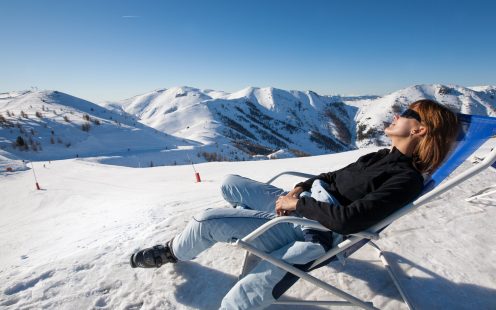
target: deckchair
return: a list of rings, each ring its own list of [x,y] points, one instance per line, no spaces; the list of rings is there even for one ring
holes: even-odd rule
[[[406,305],[409,309],[413,307],[405,291],[401,286],[398,279],[381,249],[373,240],[378,240],[382,231],[394,221],[479,173],[496,162],[496,149],[492,150],[482,161],[468,169],[444,182],[445,179],[488,139],[496,134],[496,118],[490,117],[458,114],[460,125],[459,135],[451,151],[442,165],[425,181],[423,191],[416,200],[402,207],[395,212],[378,223],[359,233],[343,236],[343,241],[330,249],[326,254],[314,261],[303,266],[294,266],[282,260],[277,259],[253,246],[250,242],[275,225],[282,223],[292,223],[323,231],[330,231],[325,227],[316,221],[297,217],[287,216],[277,217],[261,226],[243,238],[236,240],[234,244],[247,251],[247,258],[253,255],[287,271],[289,276],[284,283],[285,287],[279,287],[275,304],[298,305],[356,306],[366,309],[376,309],[372,303],[361,300],[340,289],[325,282],[307,273],[317,268],[323,266],[336,259],[338,255],[345,258],[367,244],[373,247],[377,252],[384,266]],[[329,300],[316,301],[296,300],[286,301],[278,298],[300,278],[303,279],[343,299],[343,301]],[[312,176],[299,172],[288,171],[277,175],[266,183],[271,183],[282,175],[293,175],[305,177]],[[249,268],[244,265],[242,274],[248,272]]]

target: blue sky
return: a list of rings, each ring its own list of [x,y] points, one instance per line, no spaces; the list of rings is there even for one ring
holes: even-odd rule
[[[496,52],[495,27],[496,5],[494,1],[374,1],[370,0],[328,1],[225,0],[181,1],[108,1],[0,0],[0,71],[0,91],[28,89],[33,86],[61,91],[93,101],[118,100],[157,89],[183,85],[229,91],[235,91],[247,86],[271,86],[284,89],[313,90],[321,94],[385,94],[414,84],[427,83],[452,83],[466,86],[496,84]]]

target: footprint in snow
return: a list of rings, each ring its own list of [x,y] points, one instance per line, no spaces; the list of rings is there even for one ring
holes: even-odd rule
[[[13,295],[22,291],[29,289],[33,287],[39,282],[47,279],[52,277],[55,273],[55,271],[51,270],[31,279],[17,283],[10,287],[3,292],[7,295]]]

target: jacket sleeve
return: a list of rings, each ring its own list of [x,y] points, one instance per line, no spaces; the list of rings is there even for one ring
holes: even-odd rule
[[[335,173],[339,172],[340,171],[351,167],[352,166],[357,164],[357,162],[353,163],[352,163],[347,166],[332,172],[322,173],[318,175],[303,182],[298,183],[293,187],[302,187],[304,191],[309,191],[311,188],[314,181],[318,179],[323,181],[328,184],[330,184],[333,182],[332,179]]]
[[[395,175],[390,178],[378,188],[372,192],[346,206],[338,206],[323,202],[318,201],[310,197],[303,197],[298,200],[296,208],[296,213],[309,219],[316,220],[327,228],[340,234],[352,234],[363,230],[377,223],[401,207],[415,199],[421,193],[423,186],[423,180],[413,172]]]
[[[317,176],[311,178],[303,182],[301,182],[295,185],[294,188],[299,187],[303,188],[304,191],[309,191],[311,188],[314,181],[318,179],[323,181],[330,185],[332,176],[335,172],[328,172],[326,173],[322,173]]]

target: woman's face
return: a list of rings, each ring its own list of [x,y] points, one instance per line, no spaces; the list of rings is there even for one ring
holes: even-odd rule
[[[396,114],[393,119],[393,121],[385,130],[386,135],[391,138],[394,137],[409,137],[411,133],[412,129],[416,128],[421,124],[417,120],[410,118],[402,117]]]

